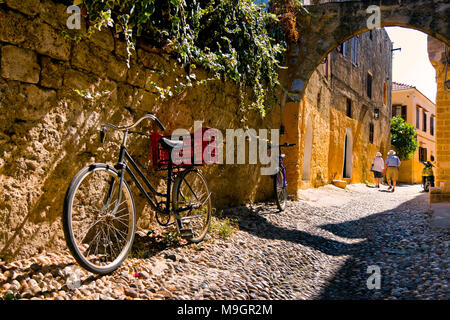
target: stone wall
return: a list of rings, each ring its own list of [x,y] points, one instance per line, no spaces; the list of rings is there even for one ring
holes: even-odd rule
[[[65,249],[61,223],[63,197],[70,181],[77,171],[89,163],[98,162],[115,163],[120,141],[119,133],[109,134],[105,145],[99,144],[99,130],[102,123],[129,124],[147,112],[155,113],[166,127],[167,135],[177,128],[192,130],[195,120],[202,120],[204,125],[221,129],[243,127],[237,89],[233,84],[220,81],[213,81],[189,88],[169,99],[161,100],[150,81],[155,81],[162,87],[175,84],[175,77],[186,77],[186,72],[168,55],[152,53],[139,47],[133,56],[130,69],[126,66],[124,42],[115,38],[109,29],[96,33],[90,40],[77,43],[63,39],[61,32],[66,29],[67,6],[47,0],[9,1],[0,6],[0,256],[5,259],[28,256],[43,250],[57,250]],[[213,165],[202,168],[212,192],[213,206],[217,208],[270,198],[273,192],[269,177],[260,175],[258,165]],[[250,113],[246,125],[251,128],[279,128],[280,115],[277,108],[264,119],[255,113]],[[131,152],[141,164],[148,167],[149,138],[130,137],[128,141]],[[153,221],[153,214],[134,187],[139,219],[139,228],[148,228]],[[76,93],[74,89],[85,90],[90,93],[110,92],[93,99],[87,99]],[[143,124],[142,131],[158,130],[148,122]],[[208,77],[200,69],[196,72],[198,79]]]
[[[436,102],[436,159],[437,163],[436,178],[436,186],[442,188],[444,192],[450,194],[450,92],[444,90],[445,66],[445,44],[433,38],[429,37],[428,40],[428,51],[430,61],[436,70],[437,91]],[[450,76],[450,72],[448,71],[447,80]]]
[[[372,5],[380,6],[380,19],[381,27],[392,26],[410,27],[424,32],[448,44],[450,43],[450,32],[448,14],[448,0],[384,0],[344,1],[324,3],[329,1],[321,0],[318,5],[311,5],[306,8],[312,15],[302,14],[297,15],[301,45],[291,45],[288,51],[288,68],[284,73],[282,79],[284,86],[294,93],[304,94],[312,74],[320,62],[339,44],[359,34],[369,31],[367,23],[372,14],[367,13],[367,8]],[[314,4],[318,1],[309,1]],[[303,59],[294,59],[298,56]]]
[[[291,185],[295,184],[296,190],[321,186],[343,178],[345,140],[346,132],[351,136],[353,145],[352,156],[352,175],[345,181],[353,183],[373,182],[373,175],[370,171],[372,161],[379,150],[386,156],[390,146],[391,90],[392,68],[391,42],[384,29],[373,30],[372,35],[365,33],[358,36],[357,65],[352,62],[352,40],[347,42],[347,52],[345,57],[342,51],[334,50],[327,56],[328,62],[320,64],[310,78],[301,103],[290,102],[284,107],[283,114],[288,114],[284,123],[290,123],[287,130],[292,142],[296,142],[298,147],[287,150],[288,158],[287,170]],[[366,77],[369,72],[373,75],[372,88],[372,96],[368,97],[366,89]],[[306,145],[308,122],[312,124],[312,148],[308,149]],[[347,99],[351,99],[351,114],[347,116]],[[303,165],[309,153],[311,158],[309,168]],[[369,141],[370,125],[373,124],[373,142]],[[379,119],[375,120],[375,109],[379,110]],[[309,176],[304,174],[305,169],[310,171]],[[298,123],[289,119],[292,115]]]

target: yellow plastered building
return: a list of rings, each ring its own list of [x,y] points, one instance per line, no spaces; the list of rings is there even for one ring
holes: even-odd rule
[[[282,111],[282,121],[286,129],[286,134],[281,136],[282,142],[296,143],[295,147],[283,149],[287,155],[285,162],[289,183],[289,191],[294,195],[303,189],[314,188],[330,184],[341,185],[363,183],[374,183],[373,173],[370,171],[372,162],[377,152],[381,152],[385,158],[390,147],[390,125],[391,115],[392,43],[384,29],[377,29],[357,36],[343,43],[326,57],[313,73],[308,81],[303,99],[298,102],[288,100]]]
[[[436,105],[415,87],[409,85],[394,82],[392,86],[392,116],[400,116],[407,122],[412,125],[416,129],[419,146],[411,159],[402,161],[399,173],[399,181],[407,183],[421,183],[422,179],[422,171],[424,166],[421,162],[428,161],[436,162]]]

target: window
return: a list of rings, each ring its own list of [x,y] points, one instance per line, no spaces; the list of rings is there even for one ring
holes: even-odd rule
[[[374,124],[372,123],[370,123],[369,128],[369,143],[373,144],[374,142]]]
[[[353,38],[352,49],[352,62],[356,67],[358,64],[358,38],[356,37]]]
[[[347,117],[351,118],[352,116],[352,100],[348,98],[346,100],[346,113]]]
[[[408,106],[404,105],[402,106],[401,107],[401,116],[403,120],[407,121],[407,107]]]
[[[434,135],[434,117],[432,116],[430,116],[430,133],[433,137]]]
[[[344,57],[347,57],[348,51],[348,43],[347,41],[343,43],[342,48],[342,53]]]
[[[383,101],[384,105],[387,105],[387,100],[388,96],[387,91],[387,81],[385,81],[383,87]]]
[[[422,162],[427,161],[427,149],[422,147],[419,147],[419,161]]]
[[[369,32],[369,36],[370,40],[373,40],[373,32],[371,29]]]
[[[427,132],[427,116],[424,110],[423,113],[423,131],[426,132]]]
[[[393,105],[392,108],[392,118],[396,116],[397,116],[397,108],[398,106]]]
[[[406,105],[400,106],[402,105],[397,105],[392,107],[392,117],[393,117],[397,116],[402,118],[403,120],[407,121],[407,107]]]
[[[367,80],[366,84],[367,88],[366,86],[367,96],[370,98],[372,98],[372,81],[373,77],[369,72],[367,75]]]
[[[416,107],[416,128],[419,129],[420,129],[420,107]]]
[[[375,108],[374,111],[374,119],[377,120],[378,120],[380,116],[380,112],[379,108]]]

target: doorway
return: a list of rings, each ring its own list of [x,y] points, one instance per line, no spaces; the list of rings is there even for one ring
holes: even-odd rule
[[[350,128],[347,128],[345,136],[344,147],[344,151],[343,172],[343,178],[348,179],[352,178],[353,157],[352,153],[353,149],[353,140],[352,133]]]

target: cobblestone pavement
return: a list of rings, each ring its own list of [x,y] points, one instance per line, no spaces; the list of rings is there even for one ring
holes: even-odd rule
[[[80,269],[68,253],[58,254],[50,253],[11,263],[0,262],[0,297],[26,299],[449,299],[449,235],[447,229],[433,229],[429,227],[430,218],[427,212],[426,194],[420,193],[420,186],[399,186],[394,194],[358,185],[339,192],[333,189],[333,196],[347,199],[336,204],[301,200],[289,202],[285,211],[279,214],[273,204],[259,204],[226,210],[224,214],[238,220],[239,228],[226,238],[211,236],[200,245],[178,245],[166,247],[147,236],[137,238],[140,252],[134,252],[117,271],[110,275],[99,277]],[[368,271],[369,265],[380,271],[380,276]],[[78,273],[80,284],[72,277]],[[376,287],[369,290],[367,283]],[[147,250],[142,251],[142,243]]]

